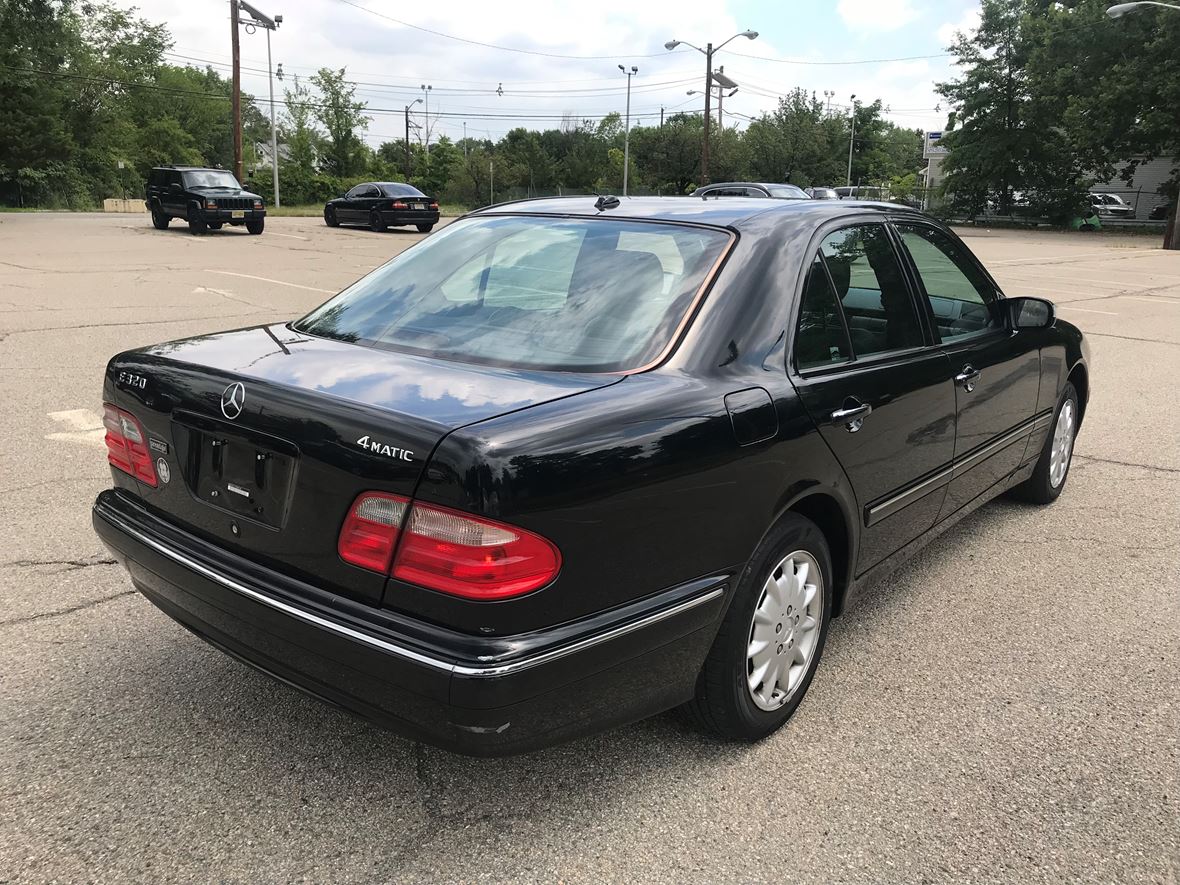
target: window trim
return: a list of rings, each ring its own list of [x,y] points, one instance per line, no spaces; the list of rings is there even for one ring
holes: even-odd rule
[[[918,318],[923,344],[912,347],[865,355],[858,355],[849,335],[849,344],[853,357],[850,361],[813,369],[799,370],[795,343],[806,273],[797,272],[794,296],[788,327],[789,332],[786,365],[789,376],[803,380],[836,373],[841,371],[848,372],[879,367],[883,364],[924,354],[943,346],[931,332],[926,310],[919,300],[909,268],[908,257],[899,253],[897,235],[892,228],[891,219],[881,214],[858,214],[840,217],[818,227],[809,240],[806,255],[812,256],[820,251],[823,239],[837,231],[852,227],[878,225],[884,228],[902,273],[912,306]],[[843,317],[843,304],[839,304]]]
[[[994,300],[987,306],[998,316],[1001,310],[1000,303],[1007,298],[994,279],[966,244],[951,230],[926,219],[890,216],[887,221],[907,270],[912,278],[912,284],[918,295],[920,311],[932,337],[938,346],[952,348],[1006,333],[1007,329],[1001,321],[996,327],[989,327],[947,340],[942,339],[928,294],[915,261],[903,242],[900,226],[923,227],[933,230],[947,238],[962,249],[962,253],[970,263],[991,286],[994,292]]]
[[[806,271],[803,275],[803,283],[799,296],[799,307],[791,334],[791,345],[792,357],[797,373],[809,375],[826,372],[833,368],[846,367],[856,362],[857,357],[844,311],[843,306],[821,249],[816,249]],[[849,358],[838,362],[801,368],[798,363],[798,355],[796,345],[799,335],[799,327],[802,317],[802,302],[806,292],[807,281],[817,258],[836,306]]]

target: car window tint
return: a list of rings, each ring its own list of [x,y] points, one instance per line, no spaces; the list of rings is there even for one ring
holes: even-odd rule
[[[801,302],[795,344],[796,365],[801,370],[820,367],[848,361],[851,355],[847,334],[841,315],[835,292],[820,256],[816,255],[809,270],[804,286]]]
[[[836,288],[848,326],[853,349],[857,357],[920,346],[924,343],[917,314],[895,253],[883,224],[867,224],[846,228],[829,234],[822,243],[821,252]]]
[[[346,198],[350,199],[358,197],[362,195],[367,185],[356,185],[346,193]]]
[[[648,363],[668,344],[730,239],[725,232],[703,228],[602,218],[566,219],[526,216],[484,216],[455,222],[408,250],[299,321],[295,328],[311,334],[474,363],[551,370],[621,371]]]
[[[923,225],[897,225],[900,236],[917,270],[928,298],[942,341],[952,341],[999,326],[999,320],[992,306],[996,300],[995,289],[954,240],[934,228]]]

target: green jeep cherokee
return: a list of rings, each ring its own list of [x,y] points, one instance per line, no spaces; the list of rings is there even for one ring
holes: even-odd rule
[[[168,165],[152,168],[146,187],[146,204],[151,213],[153,225],[160,230],[166,229],[172,217],[186,220],[192,233],[200,234],[208,230],[219,230],[224,224],[245,226],[250,234],[261,234],[264,229],[266,211],[260,196],[244,190],[233,174],[227,170],[185,166]]]

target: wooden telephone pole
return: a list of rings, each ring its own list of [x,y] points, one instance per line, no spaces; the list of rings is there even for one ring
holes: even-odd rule
[[[237,0],[230,0],[232,43],[232,114],[234,165],[234,175],[241,182],[243,170],[240,93],[239,7]],[[276,157],[273,161],[278,162]]]

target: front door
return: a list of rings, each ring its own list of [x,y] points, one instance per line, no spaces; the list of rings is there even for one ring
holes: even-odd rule
[[[948,357],[955,380],[957,426],[953,473],[941,516],[947,517],[1010,475],[1019,465],[1026,447],[1037,400],[1040,372],[1039,350],[1029,346],[1027,336],[1009,328],[1001,315],[998,289],[962,243],[933,225],[908,221],[895,226],[923,292],[931,321]]]
[[[855,572],[861,574],[932,527],[942,506],[954,448],[955,398],[949,359],[923,328],[914,297],[884,222],[872,222],[839,229],[825,235],[807,275],[793,350],[794,381],[807,410],[846,473],[858,501],[863,528]]]

